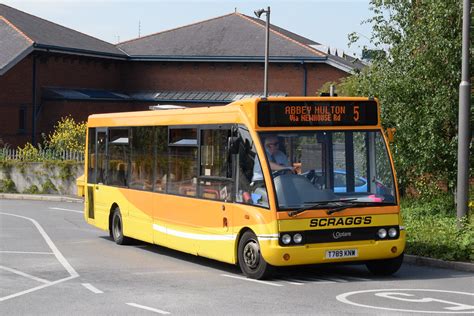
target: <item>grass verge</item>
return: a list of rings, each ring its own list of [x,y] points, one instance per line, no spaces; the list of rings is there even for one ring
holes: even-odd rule
[[[454,198],[450,195],[445,194],[428,199],[402,199],[401,204],[402,212],[407,232],[407,244],[406,253],[408,254],[428,257],[446,260],[459,261],[474,262],[474,218],[472,208],[470,211],[470,215],[462,220],[463,226],[460,230],[457,226],[456,209],[454,205]]]

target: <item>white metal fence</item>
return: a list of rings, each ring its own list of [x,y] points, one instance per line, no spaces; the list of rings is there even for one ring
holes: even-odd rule
[[[0,148],[0,160],[9,160],[32,161],[59,160],[68,160],[80,162],[84,162],[84,152],[72,151],[58,151],[43,149],[36,152],[30,152],[26,153],[16,149],[4,148]]]

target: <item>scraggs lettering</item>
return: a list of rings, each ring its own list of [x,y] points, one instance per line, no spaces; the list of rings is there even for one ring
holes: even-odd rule
[[[344,217],[334,218],[316,218],[311,220],[310,223],[310,227],[319,227],[332,226],[355,225],[360,225],[365,224],[363,225],[371,224],[372,220],[372,216],[366,216],[362,217],[348,217],[342,218]]]

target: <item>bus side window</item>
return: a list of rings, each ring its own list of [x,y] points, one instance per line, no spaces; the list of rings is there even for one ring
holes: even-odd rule
[[[168,126],[156,126],[156,137],[155,146],[154,150],[156,151],[155,168],[155,177],[154,192],[166,192],[168,173],[169,158],[168,155]]]
[[[155,128],[150,126],[143,127],[131,127],[131,153],[130,155],[131,159],[130,180],[129,187],[133,189],[151,190],[153,185],[153,171],[154,149],[154,140]]]
[[[267,191],[262,175],[263,175],[256,151],[254,143],[248,130],[244,127],[239,127],[239,135],[240,139],[239,144],[237,174],[237,191],[236,202],[265,207],[269,207]]]
[[[113,186],[127,187],[128,183],[128,170],[130,155],[129,136],[129,132],[128,128],[109,128],[108,152],[107,159],[108,157],[107,176],[107,184]]]
[[[197,178],[198,173],[197,168],[198,149],[197,144],[197,128],[169,128],[169,170],[167,182],[168,193],[189,196],[196,196]]]
[[[232,201],[233,184],[231,162],[228,146],[228,142],[230,134],[230,129],[208,129],[201,130],[200,161],[199,193],[199,197],[215,200],[226,201]]]

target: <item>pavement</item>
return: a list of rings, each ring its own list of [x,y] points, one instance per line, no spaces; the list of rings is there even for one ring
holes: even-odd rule
[[[457,270],[459,271],[474,272],[474,263],[470,262],[446,261],[439,259],[432,258],[413,255],[405,255],[404,262],[410,264],[414,265]],[[83,203],[84,199],[80,197],[74,196],[52,195],[28,194],[0,193],[0,199],[17,200],[51,201],[56,202],[62,202]]]
[[[42,201],[65,202],[83,203],[84,199],[80,197],[74,196],[60,195],[30,194],[26,194],[4,193],[0,193],[0,199],[17,200],[23,200]]]

